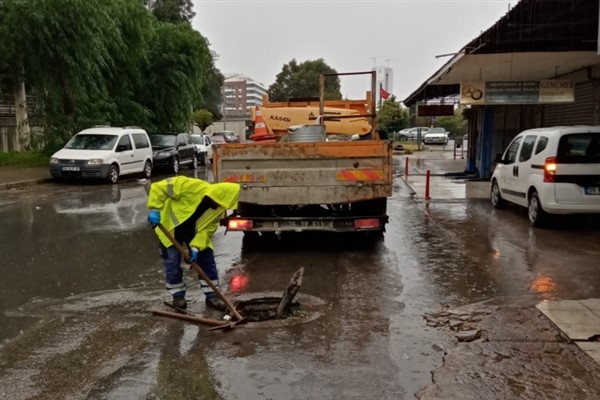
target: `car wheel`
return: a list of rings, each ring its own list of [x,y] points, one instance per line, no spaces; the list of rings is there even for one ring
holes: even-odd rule
[[[531,224],[535,227],[540,227],[545,226],[548,219],[548,215],[543,209],[540,201],[537,192],[533,191],[529,196],[528,205],[528,217]]]
[[[115,184],[118,180],[119,176],[119,169],[117,165],[113,164],[109,167],[107,174],[107,179],[111,184]]]
[[[171,166],[171,171],[175,174],[177,174],[179,171],[179,160],[177,157],[173,157],[172,159]]]
[[[500,189],[498,184],[496,180],[494,180],[491,187],[490,196],[491,202],[493,207],[499,209],[503,208],[506,206],[506,202],[507,201],[502,198]]]
[[[190,166],[190,169],[194,170],[197,169],[198,165],[198,160],[195,154],[192,158],[192,162]]]
[[[149,162],[151,161],[146,161],[145,166],[144,164],[143,174],[145,178],[149,178],[151,177],[152,169],[152,164]]]
[[[197,155],[199,163],[202,166],[206,166],[206,153],[200,153]]]

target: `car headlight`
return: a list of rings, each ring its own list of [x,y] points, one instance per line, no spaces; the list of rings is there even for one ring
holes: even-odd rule
[[[100,158],[94,158],[96,159],[91,159],[87,161],[87,164],[90,165],[99,165],[103,164],[104,160]]]
[[[59,163],[59,159],[56,157],[51,157],[50,160],[50,164],[57,164]]]

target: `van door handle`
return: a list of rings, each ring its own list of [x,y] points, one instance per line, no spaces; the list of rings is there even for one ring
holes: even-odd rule
[[[519,175],[519,167],[517,166],[513,167],[515,168],[515,176],[518,177]]]
[[[513,176],[516,176],[516,166],[513,166],[512,172]]]

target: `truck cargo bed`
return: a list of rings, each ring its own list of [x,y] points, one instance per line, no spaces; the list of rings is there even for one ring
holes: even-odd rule
[[[298,143],[247,143],[220,145],[215,148],[213,167],[216,182],[235,182],[242,185],[239,202],[260,205],[343,204],[389,197],[392,193],[392,148],[390,142],[377,140],[363,140],[357,141]]]

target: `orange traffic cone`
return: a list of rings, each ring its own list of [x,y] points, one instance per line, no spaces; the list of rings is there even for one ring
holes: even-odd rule
[[[268,131],[259,106],[256,106],[255,113],[255,122],[254,133],[250,137],[251,140],[256,141],[265,142],[269,143],[276,142],[275,136]]]

